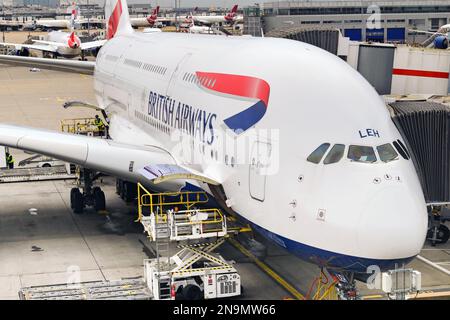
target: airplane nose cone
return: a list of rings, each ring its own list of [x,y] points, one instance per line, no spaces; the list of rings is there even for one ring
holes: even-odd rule
[[[400,187],[389,187],[379,191],[371,199],[363,210],[359,224],[357,233],[358,245],[360,252],[369,258],[383,260],[399,259],[412,257],[419,254],[425,240],[427,229],[428,218],[425,203],[423,197],[419,194],[410,192],[405,185]]]

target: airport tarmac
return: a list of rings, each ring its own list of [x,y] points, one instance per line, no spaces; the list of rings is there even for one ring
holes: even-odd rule
[[[1,32],[1,38],[2,42],[13,43],[22,43],[27,40],[28,36],[43,36],[47,34],[47,32],[25,31],[10,31],[6,32]],[[4,38],[3,40],[3,36],[4,34]]]
[[[18,299],[18,291],[22,287],[63,283],[67,281],[68,271],[79,268],[82,281],[107,280],[116,280],[121,278],[143,276],[143,259],[148,258],[146,246],[150,245],[142,231],[141,225],[134,222],[137,216],[136,205],[127,205],[115,193],[115,186],[113,178],[104,178],[101,186],[106,194],[108,216],[89,211],[81,215],[72,214],[69,202],[69,193],[74,180],[0,184],[0,299]],[[87,109],[63,109],[61,105],[68,100],[78,100],[95,103],[92,78],[88,76],[50,71],[30,72],[29,68],[0,66],[0,123],[6,123],[59,130],[61,119],[91,117],[93,112]],[[225,258],[234,260],[236,269],[241,273],[246,299],[281,299],[290,297],[289,293],[258,268],[255,264],[226,242],[219,251]],[[289,254],[282,249],[265,242],[268,247],[265,263],[305,295],[312,281],[319,273],[318,268]],[[450,290],[450,277],[419,260],[415,259],[409,266],[422,272],[422,286],[428,290]],[[450,271],[450,244],[436,247],[426,245],[421,255]],[[368,289],[362,284],[358,284],[362,295],[374,295],[380,292]],[[18,160],[24,155],[18,151],[12,151]],[[31,208],[37,209],[37,215],[30,212]]]

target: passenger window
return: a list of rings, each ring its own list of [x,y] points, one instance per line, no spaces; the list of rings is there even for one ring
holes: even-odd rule
[[[410,158],[409,154],[403,144],[400,140],[396,140],[398,141],[393,141],[393,144],[394,146],[400,154],[405,160],[409,160]]]
[[[323,163],[326,164],[330,164],[339,162],[342,158],[344,154],[345,145],[341,144],[335,144],[327,155]]]
[[[398,159],[398,154],[395,150],[390,143],[388,143],[383,145],[377,146],[377,150],[381,160],[382,161],[386,163],[394,160]]]
[[[324,143],[321,145],[316,149],[308,156],[307,161],[317,164],[319,163],[328,149],[330,145],[329,143]]]
[[[360,146],[350,145],[349,148],[347,156],[350,160],[358,162],[367,163],[371,163],[376,162],[377,159],[373,148],[369,146]]]

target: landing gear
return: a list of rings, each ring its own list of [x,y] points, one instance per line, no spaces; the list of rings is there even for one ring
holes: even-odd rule
[[[106,201],[104,192],[99,188],[101,187],[95,187],[93,190],[93,205],[95,210],[98,211],[104,211],[106,208]]]
[[[445,218],[445,214],[449,209],[439,206],[432,206],[429,210],[430,217],[429,220],[429,228],[427,234],[427,238],[431,243],[432,246],[436,246],[436,244],[444,244],[449,240],[450,236],[450,231],[448,227],[444,224],[446,219]]]
[[[83,51],[80,56],[79,61],[87,61],[87,57],[86,59]]]
[[[441,224],[437,226],[434,226],[428,230],[427,235],[427,239],[431,241],[431,246],[436,246],[436,244],[443,244],[447,242],[449,240],[450,236],[450,231],[448,227],[442,224]]]
[[[137,185],[134,183],[129,182],[121,180],[122,179],[116,179],[116,192],[126,203],[130,203],[136,199],[137,195]]]
[[[358,294],[358,292],[356,288],[356,282],[353,273],[346,274],[340,273],[332,273],[333,277],[337,280],[336,289],[339,300],[359,300],[360,298]]]
[[[85,207],[84,198],[82,194],[78,188],[74,188],[72,189],[71,190],[71,207],[74,213],[79,214],[83,213],[84,207]]]
[[[78,183],[79,187],[71,189],[70,198],[71,203],[71,207],[74,213],[79,214],[83,213],[86,206],[91,206],[98,212],[106,210],[106,201],[104,192],[102,191],[100,187],[93,187],[93,183],[100,175],[93,171],[89,169],[79,168],[79,176]]]

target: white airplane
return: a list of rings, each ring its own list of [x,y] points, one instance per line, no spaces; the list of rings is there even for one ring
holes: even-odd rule
[[[69,58],[67,59],[78,57],[80,56],[84,61],[85,52],[101,47],[107,40],[99,40],[87,42],[81,42],[78,36],[77,36],[73,30],[71,33],[59,31],[51,31],[46,36],[45,40],[33,40],[33,44],[4,43],[0,42],[0,45],[16,47],[16,52],[20,52],[24,49],[29,50],[29,49],[41,51],[46,54],[50,54],[55,58],[60,57]]]
[[[73,30],[77,16],[77,11],[75,8],[72,12],[71,18],[69,22],[70,28],[73,32],[52,31],[47,34],[45,40],[33,40],[32,44],[2,43],[0,45],[9,46],[14,46],[17,52],[21,52],[22,55],[24,49],[27,50],[31,49],[41,51],[46,54],[50,54],[55,58],[59,57],[70,58],[74,58],[80,56],[83,61],[86,51],[88,51],[99,48],[107,41],[105,40],[101,40],[86,42],[82,43]]]
[[[32,23],[28,23],[24,25],[24,29],[29,30],[41,29],[44,30],[52,30],[73,29],[78,22],[79,7],[73,2],[70,8],[71,12],[71,16],[70,20],[68,19],[41,19],[32,21]]]
[[[130,23],[126,0],[107,0],[105,8],[109,27],[107,36],[109,40],[101,49],[95,63],[79,61],[49,60],[44,63],[67,69],[90,71],[94,73],[94,86],[99,108],[108,116],[111,141],[13,125],[0,124],[0,145],[36,152],[112,175],[128,181],[143,183],[153,190],[177,190],[188,187],[203,189],[213,196],[226,212],[234,212],[267,238],[299,257],[322,267],[351,274],[366,273],[369,266],[377,266],[383,271],[410,261],[421,251],[427,230],[427,210],[418,177],[405,145],[382,100],[373,88],[360,74],[339,58],[317,47],[293,40],[270,38],[206,36],[191,34],[134,32]],[[42,59],[26,57],[0,56],[0,63],[39,66]],[[74,204],[83,200],[77,188],[73,192]],[[245,147],[238,153],[240,143]]]
[[[205,34],[215,34],[215,33],[211,26],[203,26],[205,25],[199,26],[195,25],[195,20],[193,17],[192,12],[191,14],[186,20],[189,24],[187,28],[188,29],[190,33]]]
[[[431,48],[442,49],[448,49],[449,45],[450,24],[447,24],[442,26],[435,32],[426,31],[422,30],[410,29],[408,31],[421,34],[426,34],[431,36],[425,40],[422,44],[422,46]]]
[[[143,18],[130,18],[131,25],[135,28],[140,27],[153,27],[158,20],[158,16],[160,7],[158,5],[153,11],[151,15],[147,17]]]
[[[192,16],[193,20],[205,25],[210,25],[220,23],[224,23],[233,24],[237,22],[242,22],[243,18],[242,16],[238,16],[236,13],[238,8],[238,4],[234,5],[230,12],[223,16],[220,15],[216,16],[208,15],[210,16]]]

